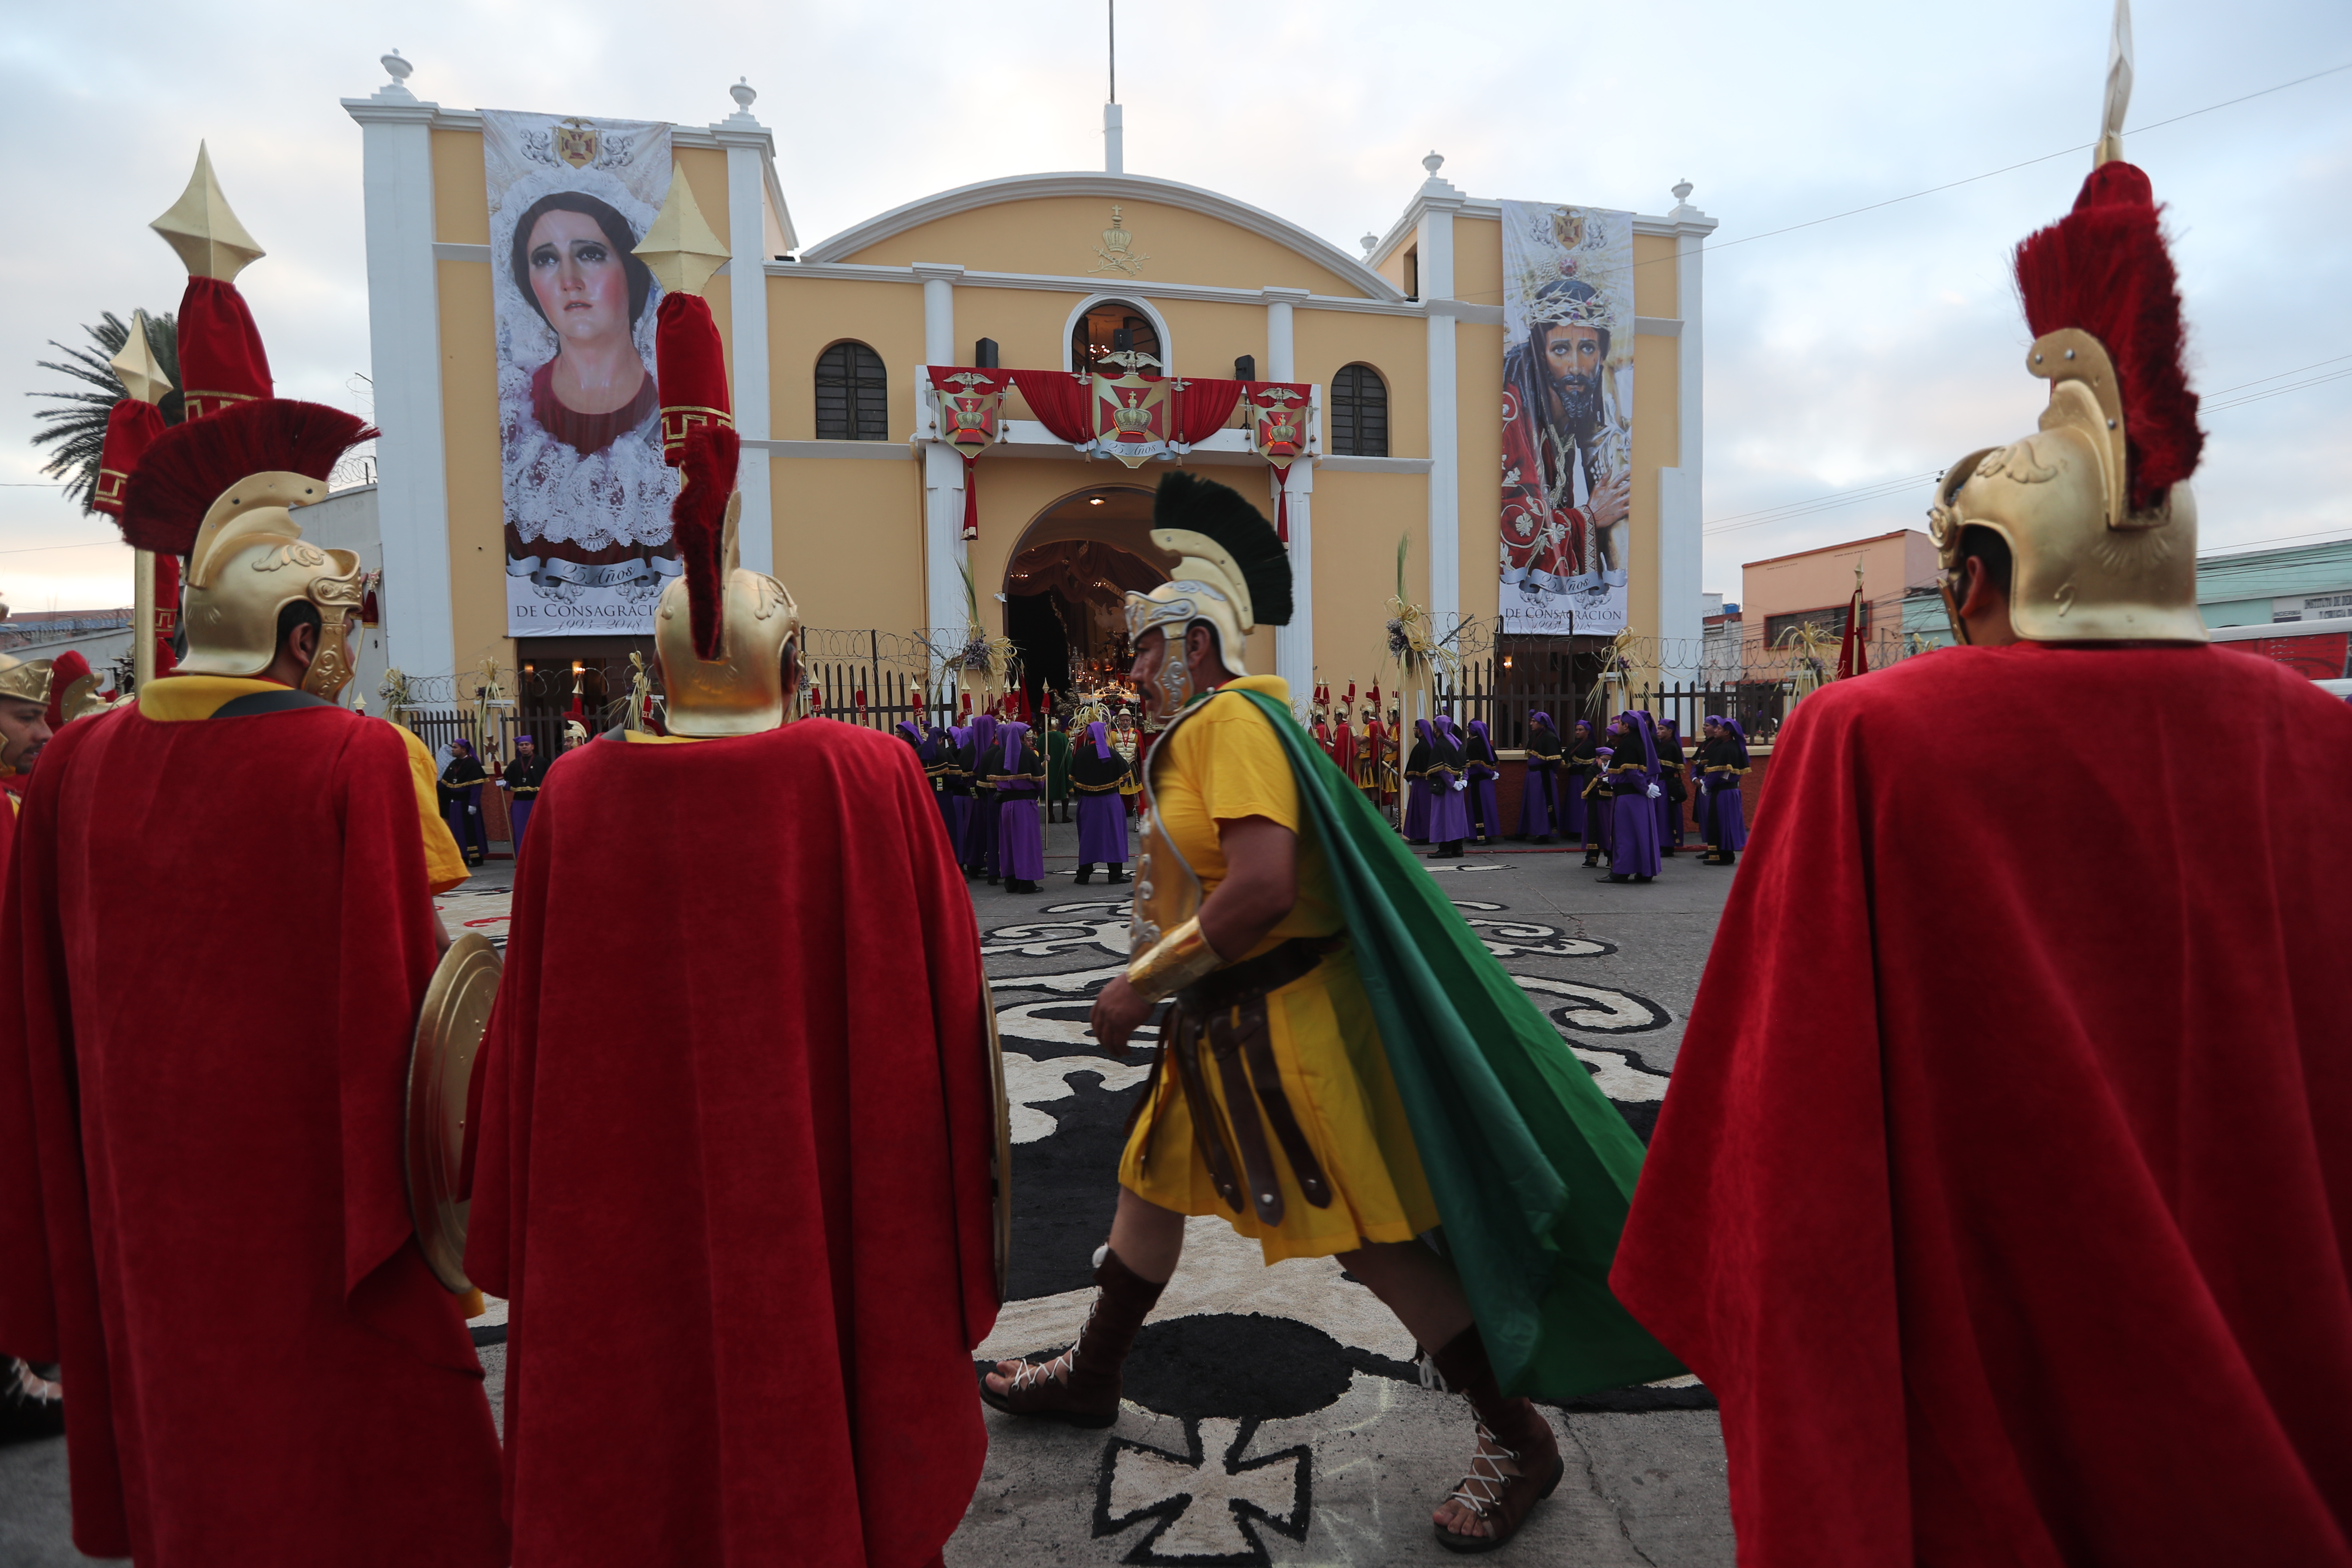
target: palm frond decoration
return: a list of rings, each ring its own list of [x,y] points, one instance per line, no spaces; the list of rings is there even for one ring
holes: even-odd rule
[[[1410,534],[1400,537],[1397,559],[1396,590],[1388,602],[1390,617],[1386,625],[1388,655],[1397,662],[1407,686],[1426,679],[1440,669],[1451,674],[1459,669],[1460,654],[1433,636],[1433,623],[1429,612],[1408,598],[1405,572],[1410,539]]]
[[[1774,650],[1792,652],[1791,673],[1796,688],[1794,700],[1799,700],[1831,679],[1830,670],[1834,665],[1842,645],[1842,637],[1829,634],[1809,620],[1786,628],[1773,645]]]
[[[53,405],[36,411],[33,445],[49,451],[42,474],[65,479],[66,495],[89,514],[109,414],[126,391],[110,363],[127,342],[131,327],[110,310],[98,324],[83,326],[97,349],[68,347],[51,339],[50,346],[66,357],[61,361],[41,360],[36,363],[97,390],[74,387],[29,392],[25,395],[48,400]],[[167,427],[183,422],[183,405],[174,315],[144,314],[149,347],[173,385],[159,405]]]

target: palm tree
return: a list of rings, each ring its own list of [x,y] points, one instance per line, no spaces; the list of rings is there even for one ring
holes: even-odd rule
[[[36,447],[53,449],[42,473],[66,479],[65,494],[89,513],[110,411],[127,392],[109,363],[126,344],[131,328],[110,310],[99,325],[85,325],[84,330],[98,346],[97,350],[69,348],[52,340],[51,345],[68,357],[65,363],[43,361],[37,364],[96,387],[98,392],[67,389],[26,393],[30,396],[48,399],[58,405],[37,411]],[[173,385],[159,405],[167,426],[183,421],[183,404],[173,314],[144,316],[149,346]]]

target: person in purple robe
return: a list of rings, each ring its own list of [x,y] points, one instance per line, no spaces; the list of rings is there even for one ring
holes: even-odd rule
[[[970,741],[964,751],[961,764],[970,776],[973,805],[966,830],[963,865],[969,877],[983,878],[992,885],[1002,880],[997,854],[997,817],[1001,799],[991,781],[999,728],[998,720],[985,711],[976,716],[970,729]]]
[[[956,726],[940,732],[935,726],[941,764],[941,803],[946,818],[951,849],[959,865],[963,864],[972,813],[971,777],[964,764],[971,738],[969,727]]]
[[[1035,745],[1029,741],[1030,726],[1012,721],[1001,726],[1001,741],[991,752],[990,775],[998,799],[997,860],[1006,891],[1018,894],[1039,892],[1044,872],[1042,829],[1036,804],[1045,782],[1045,764]]]
[[[1702,788],[1705,793],[1705,833],[1708,852],[1701,864],[1733,865],[1745,843],[1744,809],[1740,783],[1750,766],[1743,731],[1735,719],[1710,716],[1705,723],[1706,739],[1700,754]]]
[[[1089,722],[1073,746],[1069,763],[1069,784],[1076,797],[1079,862],[1075,881],[1082,885],[1090,883],[1096,864],[1107,866],[1107,881],[1115,884],[1126,882],[1125,865],[1128,856],[1128,819],[1121,788],[1129,776],[1129,764],[1110,746],[1106,723]]]
[[[1466,763],[1461,740],[1449,716],[1440,715],[1435,718],[1427,780],[1429,805],[1428,836],[1436,847],[1430,858],[1462,858],[1469,831],[1468,811],[1464,798],[1467,789]]]
[[[1537,711],[1529,713],[1518,826],[1513,837],[1546,845],[1553,841],[1555,825],[1561,819],[1559,792],[1563,757],[1562,742],[1549,713]]]
[[[1500,777],[1497,756],[1492,744],[1486,722],[1482,720],[1469,721],[1463,746],[1467,789],[1463,793],[1475,836],[1481,845],[1492,844],[1502,837],[1497,802],[1496,780]]]
[[[1689,794],[1686,774],[1688,754],[1675,721],[1667,720],[1654,722],[1659,763],[1659,781],[1663,793],[1660,798],[1660,848],[1662,856],[1672,856],[1685,845]]]
[[[1404,773],[1407,783],[1403,830],[1408,843],[1429,843],[1430,790],[1427,773],[1433,755],[1433,729],[1429,720],[1415,721],[1416,742],[1406,760]]]
[[[1590,720],[1577,720],[1565,740],[1556,794],[1559,810],[1559,833],[1563,837],[1580,846],[1587,835],[1590,815],[1587,789],[1599,771],[1597,754],[1597,727]]]
[[[1656,742],[1648,713],[1635,710],[1622,716],[1620,743],[1611,760],[1610,774],[1614,842],[1609,872],[1598,880],[1611,883],[1652,882],[1662,868],[1659,846],[1660,824],[1656,804],[1664,793],[1658,781],[1660,767]]]
[[[1601,733],[1602,743],[1595,747],[1591,770],[1581,795],[1586,812],[1586,825],[1580,838],[1585,851],[1584,865],[1589,868],[1597,867],[1601,856],[1613,853],[1613,802],[1610,770],[1616,747],[1622,742],[1619,731],[1612,725]]]

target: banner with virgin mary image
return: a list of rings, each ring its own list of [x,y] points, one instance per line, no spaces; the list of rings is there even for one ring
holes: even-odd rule
[[[1632,213],[1550,204],[1505,201],[1502,209],[1505,345],[1500,515],[1500,617],[1506,633],[1613,636],[1626,627],[1634,337]]]
[[[650,635],[660,589],[679,572],[668,515],[678,480],[662,460],[655,339],[660,286],[633,252],[664,203],[673,170],[670,127],[658,123],[483,110],[499,394],[509,636]]]

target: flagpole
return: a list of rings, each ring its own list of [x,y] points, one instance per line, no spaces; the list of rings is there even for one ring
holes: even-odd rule
[[[133,687],[142,691],[155,676],[156,557],[152,552],[142,549],[134,552],[133,660]]]

